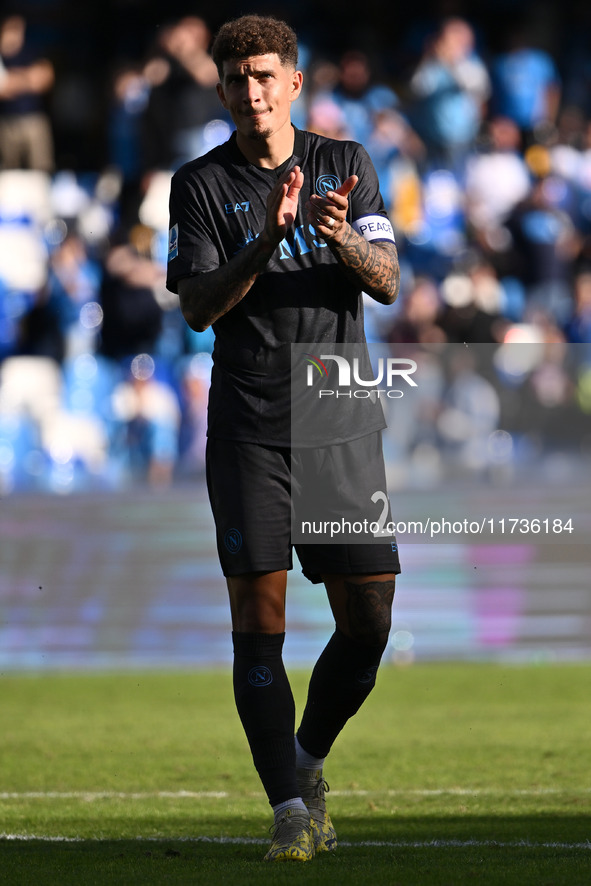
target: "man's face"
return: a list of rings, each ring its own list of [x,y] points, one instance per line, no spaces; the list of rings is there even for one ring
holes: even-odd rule
[[[268,54],[224,62],[222,82],[217,87],[219,96],[223,106],[228,110],[239,134],[247,138],[258,140],[267,140],[290,122],[290,104],[300,95],[302,83],[302,73],[281,64],[277,53]]]

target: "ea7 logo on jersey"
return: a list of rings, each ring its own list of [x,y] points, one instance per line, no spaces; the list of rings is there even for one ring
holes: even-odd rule
[[[168,262],[177,257],[178,255],[178,223],[169,229],[168,244]]]
[[[242,211],[243,212],[248,212],[250,205],[250,201],[243,201],[245,202],[233,203],[226,203],[224,206],[226,214],[231,214]]]

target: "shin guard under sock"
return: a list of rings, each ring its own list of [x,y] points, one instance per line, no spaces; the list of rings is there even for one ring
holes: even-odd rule
[[[297,735],[298,740],[307,753],[315,757],[321,758],[327,755],[334,741],[349,718],[356,713],[375,685],[376,675],[384,647],[363,645],[345,635],[337,628],[319,658],[311,675],[306,706]]]
[[[294,732],[295,724],[295,704],[282,658],[284,634],[269,634],[233,632],[234,658],[233,678],[236,706],[246,734],[256,768],[271,805],[273,806],[300,795],[296,777]]]

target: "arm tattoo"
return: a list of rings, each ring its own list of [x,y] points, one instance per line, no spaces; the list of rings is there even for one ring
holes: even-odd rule
[[[351,635],[359,642],[369,645],[386,644],[391,625],[391,612],[396,582],[392,579],[385,580],[372,580],[360,584],[345,580],[344,584],[347,596],[346,606]]]
[[[352,281],[379,302],[390,305],[397,299],[400,283],[400,271],[396,246],[390,242],[370,243],[348,226],[341,241],[330,245],[333,253]]]
[[[197,331],[203,331],[220,317],[241,301],[251,288],[261,271],[265,269],[274,248],[265,245],[260,238],[235,256],[226,264],[213,271],[186,278],[179,283],[179,293],[181,309],[186,321],[191,328]]]

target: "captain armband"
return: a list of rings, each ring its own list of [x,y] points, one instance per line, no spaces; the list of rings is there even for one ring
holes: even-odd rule
[[[385,241],[395,242],[395,238],[392,226],[389,220],[385,216],[378,214],[373,214],[361,217],[352,223],[353,229],[361,236],[368,241],[380,240]]]

